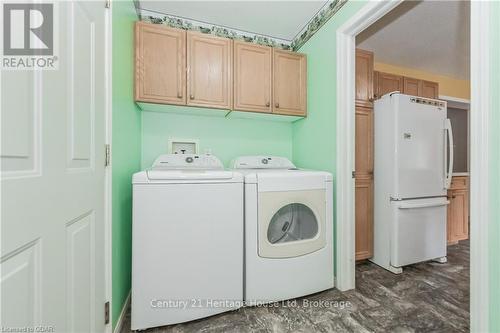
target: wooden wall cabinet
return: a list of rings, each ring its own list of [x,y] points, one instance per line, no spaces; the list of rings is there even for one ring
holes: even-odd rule
[[[374,98],[379,98],[388,93],[395,91],[399,91],[402,93],[410,95],[435,99],[439,99],[439,84],[436,82],[427,81],[418,79],[381,72],[374,72],[374,92],[375,90]]]
[[[439,98],[439,93],[438,84],[439,83],[422,80],[422,92],[419,96],[428,98],[437,99]]]
[[[403,92],[403,77],[401,76],[386,73],[382,72],[375,72],[376,77],[375,84],[376,85],[375,90],[376,88],[375,97],[380,99],[384,95],[391,92],[398,91]]]
[[[144,22],[136,22],[135,31],[135,101],[144,109],[156,111],[170,111],[161,106],[167,104],[185,105],[226,110],[234,110],[295,116],[288,119],[296,119],[307,115],[307,55],[229,39],[193,31],[187,31]]]
[[[234,41],[234,109],[236,110],[268,113],[272,112],[272,93],[271,89],[272,75],[272,48],[265,46],[238,41]]]
[[[306,55],[304,54],[282,50],[273,49],[273,113],[277,114],[299,116],[306,116],[307,102],[307,62]]]
[[[372,52],[356,49],[355,84],[355,90],[356,88],[355,99],[356,105],[363,106],[371,107],[373,104],[374,93],[373,90],[374,89],[373,78],[374,73],[373,68],[374,57]]]
[[[225,108],[230,109],[232,106],[232,65],[233,58],[232,51],[232,40],[192,31],[187,31],[187,93],[188,97],[186,105],[195,106],[219,108]]]
[[[182,105],[186,104],[185,64],[186,58],[185,54],[186,32],[182,30],[169,28],[163,25],[154,25],[142,22],[136,22],[135,29],[135,100],[145,102],[171,104],[178,104]]]
[[[461,240],[469,239],[469,200],[468,177],[464,176],[453,177],[451,186],[448,192],[448,199],[450,202],[447,213],[447,228],[448,244],[454,244]]]
[[[407,77],[403,77],[403,89],[402,91],[406,94],[416,96],[422,96],[422,81],[417,79]]]

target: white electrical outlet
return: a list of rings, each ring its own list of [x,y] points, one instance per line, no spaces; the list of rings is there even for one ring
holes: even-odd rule
[[[173,138],[168,140],[169,153],[174,154],[198,154],[199,152],[199,140],[193,139],[183,139]]]

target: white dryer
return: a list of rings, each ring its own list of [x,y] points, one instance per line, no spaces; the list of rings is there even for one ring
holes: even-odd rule
[[[240,173],[224,170],[222,164],[214,155],[162,155],[155,162],[152,169],[133,174],[132,296],[131,329],[135,330],[183,322],[209,316],[243,306],[243,178]]]
[[[333,250],[333,191],[331,174],[321,171],[299,170],[287,158],[270,156],[243,156],[233,161],[232,168],[244,174],[245,190],[245,303],[251,305],[295,298],[328,289],[334,287]]]

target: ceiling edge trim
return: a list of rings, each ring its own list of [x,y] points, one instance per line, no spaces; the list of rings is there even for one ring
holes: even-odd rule
[[[312,18],[309,22],[296,36],[292,41],[291,46],[293,50],[297,50],[301,48],[327,21],[335,15],[348,0],[332,0],[328,5]]]
[[[140,1],[134,0],[138,16],[140,20],[156,24],[164,24],[170,27],[210,34],[221,37],[229,38],[257,44],[288,50],[298,50],[332,17],[333,17],[348,0],[333,0],[323,9],[318,12],[304,27],[293,40],[287,40],[261,34],[240,30],[182,17],[155,12],[140,8]]]
[[[210,34],[221,37],[229,38],[257,44],[290,50],[292,41],[250,32],[244,31],[223,26],[177,16],[154,12],[149,10],[141,9],[141,16],[143,21],[145,21],[156,24],[164,24],[170,27]]]

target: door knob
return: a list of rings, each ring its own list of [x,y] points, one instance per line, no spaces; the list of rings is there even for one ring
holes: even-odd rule
[[[275,103],[275,107],[278,108],[279,108],[279,103]]]
[[[192,100],[194,99],[194,95],[191,94],[190,97],[191,101]]]
[[[268,102],[264,105],[267,107],[271,106],[270,105],[270,102]]]
[[[178,93],[177,96],[177,98],[182,98],[182,94],[180,93]]]

